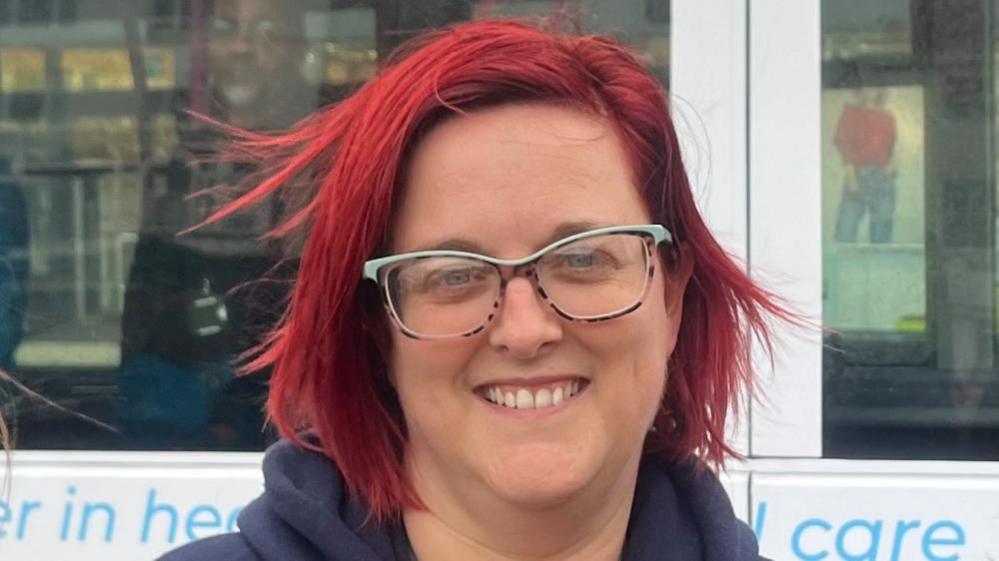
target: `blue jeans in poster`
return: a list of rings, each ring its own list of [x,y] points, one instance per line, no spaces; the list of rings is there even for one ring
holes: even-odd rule
[[[835,227],[835,240],[841,242],[857,242],[859,224],[866,213],[868,215],[870,243],[888,243],[892,241],[893,220],[896,194],[895,177],[879,166],[858,167],[856,171],[857,190],[852,192],[844,187]]]

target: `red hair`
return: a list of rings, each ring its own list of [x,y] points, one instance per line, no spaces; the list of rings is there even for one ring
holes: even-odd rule
[[[375,317],[382,313],[369,286],[361,282],[363,263],[385,245],[408,154],[430,127],[451,115],[503,103],[542,102],[578,108],[606,117],[616,128],[631,159],[652,220],[669,227],[694,263],[683,303],[683,321],[669,365],[668,385],[645,450],[676,461],[697,456],[716,466],[736,453],[726,441],[726,416],[745,386],[754,388],[748,349],[754,335],[769,345],[768,316],[791,318],[772,296],[757,286],[714,239],[695,206],[662,86],[626,48],[604,37],[561,35],[513,21],[480,21],[430,33],[403,46],[380,70],[377,76],[344,102],[323,109],[285,133],[273,135],[238,132],[231,156],[272,163],[246,194],[211,219],[219,219],[285,188],[293,191],[296,178],[307,176],[313,190],[307,204],[270,235],[282,238],[302,229],[308,232],[289,306],[282,320],[260,346],[246,370],[273,369],[268,404],[269,417],[284,436],[325,454],[339,467],[350,490],[370,504],[374,518],[385,519],[420,504],[402,470],[406,433],[399,405],[387,381]],[[306,442],[301,433],[309,428],[319,439]]]

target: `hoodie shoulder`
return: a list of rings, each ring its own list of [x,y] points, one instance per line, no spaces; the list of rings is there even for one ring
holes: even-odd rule
[[[715,474],[706,466],[694,458],[686,462],[673,463],[653,461],[665,471],[686,511],[692,515],[702,538],[706,561],[770,561],[760,555],[758,542],[752,529],[743,521],[736,517],[728,495]]]
[[[260,561],[260,559],[248,545],[240,533],[228,533],[201,539],[167,553],[156,561],[213,561],[223,559],[229,561]]]

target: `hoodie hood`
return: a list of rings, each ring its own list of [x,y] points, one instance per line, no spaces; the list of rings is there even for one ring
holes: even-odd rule
[[[269,448],[264,459],[263,468],[265,483],[264,493],[245,508],[238,518],[240,533],[261,561],[410,561],[408,541],[401,524],[378,525],[371,521],[365,525],[369,511],[365,505],[351,498],[340,472],[330,460],[321,454],[300,447],[287,440],[282,440]]]
[[[261,561],[413,561],[405,531],[400,523],[364,525],[369,509],[350,497],[339,470],[323,455],[303,449],[287,441],[282,441],[269,448],[264,461],[265,493],[245,508],[238,520],[242,539]],[[647,457],[640,469],[622,561],[758,561],[759,557],[755,537],[749,527],[735,517],[727,495],[712,472],[687,466],[671,466]]]

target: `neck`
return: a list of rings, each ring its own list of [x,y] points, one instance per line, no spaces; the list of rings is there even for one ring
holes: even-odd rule
[[[414,484],[427,506],[427,510],[407,510],[402,517],[414,552],[418,561],[466,561],[470,559],[489,561],[619,561],[624,544],[637,480],[638,460],[637,456],[616,480],[604,485],[596,483],[588,486],[578,496],[556,505],[536,508],[512,504],[501,499],[449,493],[443,489],[428,489],[427,480],[414,480]]]

